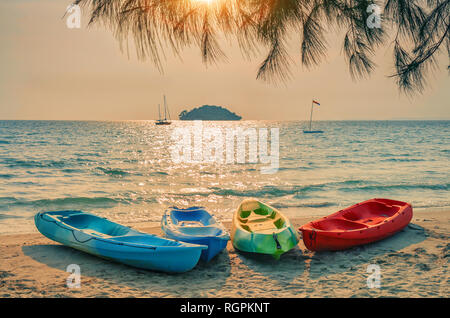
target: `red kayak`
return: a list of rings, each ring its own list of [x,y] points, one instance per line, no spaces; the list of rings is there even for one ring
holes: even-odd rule
[[[392,235],[401,230],[409,223],[412,218],[413,213],[411,204],[399,201],[387,199],[380,199],[376,198],[362,202],[330,215],[308,223],[299,228],[302,233],[305,246],[310,250],[316,251],[329,250],[341,250],[377,241]]]

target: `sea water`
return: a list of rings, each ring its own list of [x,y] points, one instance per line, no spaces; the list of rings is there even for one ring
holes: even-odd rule
[[[172,137],[175,129],[193,127],[192,121],[174,121],[170,126],[156,126],[153,121],[0,121],[0,233],[34,232],[33,215],[39,211],[73,209],[91,212],[120,223],[159,222],[162,214],[169,207],[204,206],[223,221],[230,220],[235,209],[244,198],[254,197],[279,209],[290,217],[325,215],[366,199],[382,197],[411,202],[415,210],[430,208],[450,208],[449,184],[450,166],[450,121],[323,121],[314,123],[314,130],[324,130],[323,134],[304,134],[302,130],[308,128],[308,122],[290,121],[261,121],[203,122],[203,127],[219,129],[278,129],[279,135],[277,170],[270,174],[261,173],[262,162],[174,161],[170,152],[177,140]],[[268,138],[267,150],[274,146]]]

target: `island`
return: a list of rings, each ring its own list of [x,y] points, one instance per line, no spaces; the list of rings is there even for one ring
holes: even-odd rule
[[[220,106],[210,105],[204,105],[200,107],[195,108],[190,111],[184,110],[179,114],[179,120],[208,120],[212,121],[233,120],[237,121],[242,119],[242,117]]]

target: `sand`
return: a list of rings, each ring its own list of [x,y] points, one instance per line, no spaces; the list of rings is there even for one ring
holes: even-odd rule
[[[49,240],[38,233],[34,234],[0,235],[0,297],[252,297],[406,297],[448,297],[450,288],[448,265],[450,244],[449,237],[450,211],[421,211],[415,213],[410,225],[394,236],[379,242],[345,251],[316,253],[308,251],[302,241],[296,248],[285,254],[277,261],[268,256],[247,254],[236,251],[229,242],[227,249],[209,263],[200,262],[192,271],[181,274],[168,274],[142,270],[104,260],[64,246]],[[69,264],[79,264],[81,271],[81,288],[67,288],[66,279],[71,274],[65,271]],[[380,288],[368,288],[368,277],[373,274],[367,271],[370,264],[378,265],[380,270]],[[133,228],[150,233],[161,233],[159,227],[146,224],[134,224]],[[314,219],[309,217],[291,220],[296,227]],[[224,223],[229,228],[231,224]]]

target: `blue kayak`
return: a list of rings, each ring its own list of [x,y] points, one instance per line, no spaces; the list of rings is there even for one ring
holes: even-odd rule
[[[202,250],[206,249],[206,246],[184,243],[137,231],[130,228],[110,221],[92,214],[80,211],[66,210],[68,211],[40,212],[35,215],[35,225],[42,234],[50,239],[65,245],[97,256],[140,268],[168,272],[185,272],[191,270],[198,263]]]
[[[163,215],[162,222],[162,229],[169,238],[193,244],[207,245],[208,249],[202,251],[201,259],[207,262],[220,252],[225,248],[230,237],[224,226],[202,207],[192,207],[185,209],[181,209],[176,207],[172,207]]]

